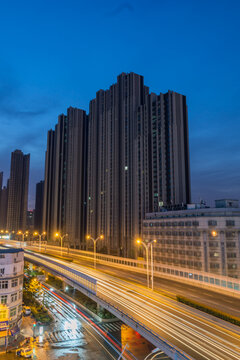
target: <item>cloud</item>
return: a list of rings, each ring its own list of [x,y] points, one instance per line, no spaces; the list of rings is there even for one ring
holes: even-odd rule
[[[0,105],[0,114],[4,116],[17,118],[21,119],[25,119],[31,117],[36,117],[44,114],[48,112],[48,110],[47,108],[43,108],[28,110],[21,110],[17,107],[15,108],[14,106],[10,105],[8,106],[10,107],[3,106],[5,107],[1,107]]]
[[[107,12],[106,15],[110,17],[111,16],[117,16],[122,13],[125,12],[133,12],[134,10],[134,8],[129,2],[125,2],[119,5],[114,9]]]

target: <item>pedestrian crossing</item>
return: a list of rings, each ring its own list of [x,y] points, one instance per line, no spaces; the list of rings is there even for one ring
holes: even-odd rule
[[[57,331],[49,332],[46,338],[46,340],[50,343],[55,343],[69,341],[77,340],[82,338],[83,334],[81,330],[79,329],[71,330],[73,329],[70,329],[66,330],[61,330]],[[112,333],[121,331],[121,328],[123,324],[121,321],[117,321],[119,322],[107,323],[102,323],[97,325],[104,331],[108,333]]]
[[[122,321],[116,321],[118,322],[106,323],[101,323],[97,325],[103,330],[103,331],[112,333],[113,332],[117,332],[121,331],[121,330],[123,323]]]
[[[66,330],[62,330],[51,332],[49,332],[46,338],[46,340],[50,343],[55,343],[69,341],[78,340],[82,338],[83,336],[82,331],[79,329],[71,330],[73,329],[70,329]]]

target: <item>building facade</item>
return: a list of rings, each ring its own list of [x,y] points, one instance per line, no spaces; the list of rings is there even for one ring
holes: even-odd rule
[[[6,230],[7,228],[7,210],[8,192],[8,186],[3,186],[3,172],[0,172],[0,230]]]
[[[199,209],[193,209],[152,213],[148,213],[143,221],[143,240],[148,241],[155,239],[158,241],[154,246],[154,260],[155,264],[166,264],[181,268],[193,269],[225,276],[240,278],[240,208],[201,208]]]
[[[87,173],[87,156],[88,134],[88,119],[86,112],[80,109],[70,107],[67,112],[67,161],[66,165],[67,169],[66,192],[66,224],[65,229],[68,236],[68,241],[71,247],[85,249],[86,247],[85,243],[86,239],[86,223]]]
[[[136,254],[135,239],[142,235],[142,221],[146,212],[157,211],[163,206],[168,207],[179,207],[190,201],[189,158],[188,141],[188,125],[186,97],[170,91],[166,94],[149,94],[149,89],[144,84],[144,80],[142,76],[132,73],[127,74],[123,73],[117,77],[117,83],[112,85],[109,90],[97,92],[96,98],[90,102],[89,123],[88,164],[87,233],[95,238],[101,234],[105,234],[103,244],[109,253],[132,257]]]
[[[9,183],[8,190],[8,197],[7,220],[7,229],[10,231],[16,231],[20,230],[24,231],[26,228],[26,223],[28,203],[28,195],[29,173],[30,154],[25,155],[19,150],[15,150],[11,155],[11,166]]]
[[[45,155],[45,174],[44,187],[43,210],[43,231],[47,232],[49,238],[50,238],[53,230],[53,223],[54,201],[54,190],[55,168],[55,130],[49,130],[47,137],[47,149]]]
[[[7,334],[7,328],[8,330],[8,336],[14,336],[15,338],[19,335],[22,319],[22,302],[23,282],[24,260],[24,251],[21,249],[17,249],[0,246],[0,320],[6,322],[6,329],[0,331],[0,345],[5,345],[5,337]]]
[[[158,211],[163,207],[172,208],[179,208],[190,202],[189,155],[188,140],[188,122],[186,97],[171,91],[165,94],[150,94],[142,76],[134,73],[122,73],[108,90],[100,90],[90,103],[89,116],[82,110],[70,107],[66,115],[60,115],[54,131],[49,130],[45,166],[45,180],[43,210],[43,229],[51,239],[55,231],[59,231],[62,235],[67,233],[70,246],[85,249],[85,234],[95,238],[103,234],[105,239],[98,242],[99,251],[131,257],[136,255],[135,239],[142,235],[142,220],[147,212]]]
[[[40,182],[36,184],[36,191],[35,202],[34,221],[34,227],[35,231],[37,231],[41,233],[43,230],[43,207],[44,189],[44,181],[40,181]]]
[[[47,232],[49,239],[54,240],[54,232],[58,231],[63,235],[68,234],[68,243],[72,246],[79,248],[84,247],[85,240],[86,218],[86,199],[87,193],[86,189],[87,171],[87,165],[86,161],[87,157],[87,143],[88,139],[87,132],[87,119],[86,112],[80,109],[70,107],[67,111],[67,115],[60,115],[58,119],[58,123],[55,127],[55,131],[51,130],[48,133],[48,138],[46,155],[45,160],[45,172],[43,206],[43,223],[42,230]]]

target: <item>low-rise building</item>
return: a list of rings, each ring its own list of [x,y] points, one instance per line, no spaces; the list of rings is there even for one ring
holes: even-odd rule
[[[214,208],[199,208],[192,206],[185,210],[173,211],[166,211],[146,214],[145,220],[143,222],[143,239],[146,241],[155,239],[158,241],[154,245],[154,260],[155,264],[167,264],[176,267],[198,270],[236,278],[240,278],[240,209],[235,201],[235,208],[232,207],[233,202],[230,202],[231,206],[228,206],[229,202],[221,200],[222,208],[218,207]],[[221,202],[216,202],[217,206]]]
[[[8,336],[12,336],[17,337],[19,333],[22,320],[22,304],[23,282],[24,260],[24,251],[20,249],[9,248],[1,245],[0,248],[0,345],[4,345],[6,340],[5,337]]]

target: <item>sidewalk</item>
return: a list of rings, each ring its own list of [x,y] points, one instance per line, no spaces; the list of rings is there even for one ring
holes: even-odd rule
[[[33,324],[35,320],[30,316],[26,317],[23,317],[23,319],[20,333],[17,339],[12,338],[14,337],[9,336],[8,338],[8,342],[7,351],[6,351],[4,347],[3,346],[0,350],[0,355],[5,354],[6,352],[10,352],[18,348],[20,343],[27,337],[32,337],[33,335]]]

